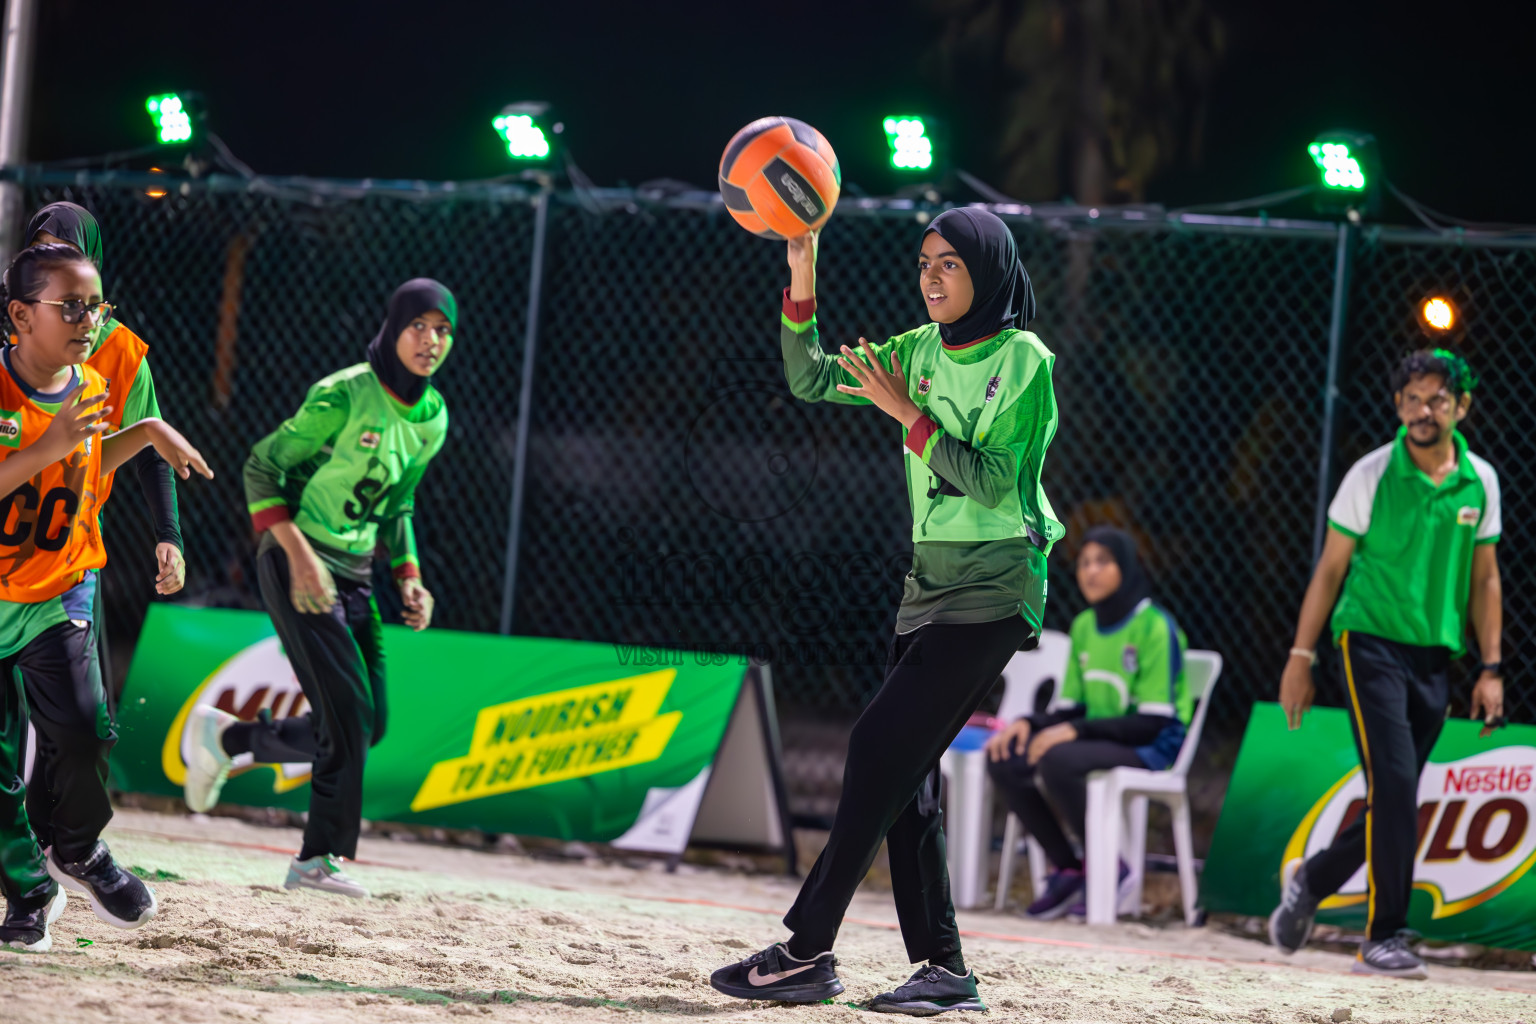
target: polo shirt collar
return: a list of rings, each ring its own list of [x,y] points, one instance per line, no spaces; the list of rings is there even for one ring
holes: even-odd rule
[[[1391,464],[1398,475],[1411,478],[1419,478],[1423,476],[1422,472],[1414,462],[1408,452],[1407,427],[1400,425],[1391,459]],[[1456,452],[1457,468],[1451,476],[1463,479],[1476,479],[1476,471],[1467,455],[1468,443],[1458,430],[1452,429],[1452,441]]]

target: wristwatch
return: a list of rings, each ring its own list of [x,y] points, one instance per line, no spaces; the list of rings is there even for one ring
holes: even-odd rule
[[[1494,662],[1486,662],[1481,664],[1480,672],[1484,674],[1490,674],[1498,677],[1501,673],[1502,661],[1496,661]]]

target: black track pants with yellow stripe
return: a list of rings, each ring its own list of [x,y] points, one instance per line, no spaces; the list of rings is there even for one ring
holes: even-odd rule
[[[1406,927],[1418,838],[1418,779],[1444,724],[1448,701],[1448,651],[1442,647],[1415,647],[1352,631],[1343,635],[1340,654],[1346,701],[1367,784],[1367,811],[1340,833],[1330,847],[1311,858],[1305,867],[1309,888],[1319,898],[1336,893],[1362,865],[1367,864],[1369,939],[1385,939]]]

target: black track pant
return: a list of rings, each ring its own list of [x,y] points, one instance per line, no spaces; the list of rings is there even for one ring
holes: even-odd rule
[[[329,614],[304,614],[295,610],[290,599],[290,569],[285,551],[269,536],[264,539],[257,556],[258,581],[263,600],[297,678],[311,706],[309,734],[314,748],[311,759],[301,725],[285,725],[282,730],[257,730],[250,746],[274,739],[290,752],[278,752],[277,761],[311,760],[312,773],[309,815],[304,834],[304,856],[326,854],[354,858],[360,827],[364,769],[367,753],[382,722],[384,666],[380,620],[370,585],[337,577],[338,604]]]
[[[1405,645],[1366,634],[1347,632],[1342,636],[1341,659],[1351,719],[1367,782],[1367,812],[1339,834],[1331,846],[1310,858],[1305,868],[1309,889],[1320,898],[1334,894],[1364,863],[1368,863],[1368,939],[1385,939],[1406,927],[1418,835],[1417,793],[1420,774],[1443,727],[1448,706],[1447,649]]]
[[[1051,864],[1059,869],[1082,869],[1082,862],[1071,841],[1083,842],[1087,799],[1087,774],[1122,766],[1142,768],[1146,765],[1131,746],[1113,741],[1080,739],[1054,746],[1033,767],[1024,752],[989,764],[989,774],[1001,791],[1010,810],[1018,816],[1026,831],[1039,842]]]
[[[938,760],[994,685],[1010,658],[1031,638],[1032,630],[1021,616],[987,623],[928,625],[894,639],[885,682],[852,729],[840,800],[829,839],[783,922],[793,931],[797,949],[831,950],[848,905],[876,857],[881,841],[887,839],[894,899],[906,948],[911,962],[945,959],[961,951],[950,893],[939,795]]]
[[[47,629],[15,655],[0,661],[0,887],[11,906],[28,911],[46,902],[53,885],[43,864],[42,851],[30,827],[19,759],[29,711],[38,738],[33,785],[48,788],[51,843],[61,861],[81,860],[91,852],[113,813],[107,793],[108,755],[116,737],[100,675],[94,626],[64,622]]]

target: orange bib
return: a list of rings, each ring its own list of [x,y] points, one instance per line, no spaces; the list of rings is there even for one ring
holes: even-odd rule
[[[119,323],[85,363],[103,376],[108,388],[108,398],[105,404],[113,409],[106,418],[113,424],[110,433],[122,429],[126,400],[147,354],[148,345],[126,326]],[[104,505],[112,489],[114,473],[105,476],[101,483],[98,505]]]
[[[106,562],[106,554],[97,522],[101,498],[101,438],[93,435],[61,461],[52,464],[0,500],[0,600],[22,603],[39,603],[64,593],[82,580],[85,571],[102,567]],[[37,442],[54,418],[29,400],[8,373],[0,369],[0,461]],[[83,400],[107,391],[106,379],[88,365],[80,367],[86,385],[80,396]]]

